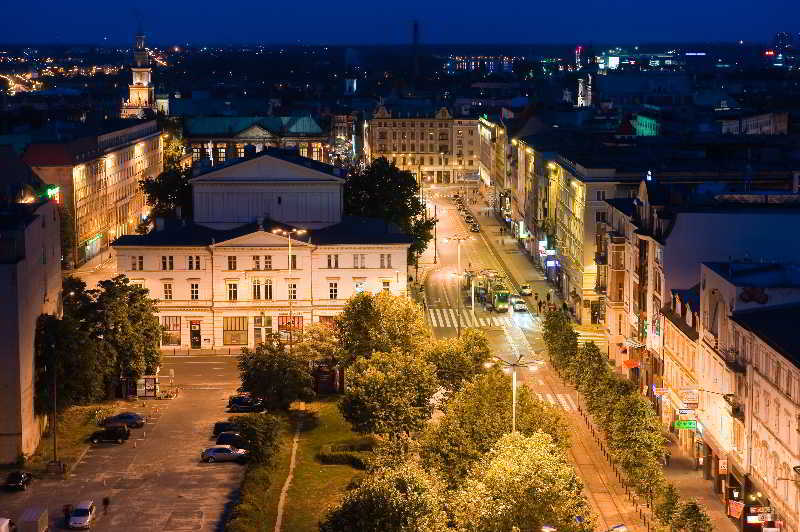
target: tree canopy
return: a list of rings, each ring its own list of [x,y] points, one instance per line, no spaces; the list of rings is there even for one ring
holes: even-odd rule
[[[456,484],[464,478],[472,465],[494,446],[499,439],[511,430],[512,402],[511,378],[498,369],[492,369],[485,374],[475,377],[454,394],[444,407],[445,415],[427,427],[421,438],[421,453],[424,465],[439,470],[451,484]],[[568,445],[568,433],[557,410],[549,404],[535,398],[527,386],[521,385],[517,391],[517,430],[522,434],[532,434],[539,431],[549,434],[554,444],[564,448]]]
[[[295,400],[311,400],[315,395],[313,389],[313,379],[310,372],[309,361],[303,354],[293,350],[289,352],[278,334],[274,334],[253,349],[243,348],[238,363],[241,379],[241,389],[262,400],[269,410],[287,410]]]
[[[405,463],[393,468],[382,468],[372,473],[351,490],[346,492],[341,502],[329,510],[320,525],[320,532],[359,532],[366,531],[399,532],[442,532],[447,530],[447,518],[443,509],[444,505],[442,488],[438,480],[413,463]]]
[[[374,351],[389,352],[396,348],[408,353],[420,353],[430,338],[430,333],[420,307],[407,297],[394,295],[384,292],[376,294],[362,293],[351,296],[343,310],[334,320],[337,335],[342,354],[342,363],[349,365],[359,358],[369,358]]]
[[[431,341],[425,353],[425,358],[436,367],[436,374],[441,386],[451,393],[457,391],[467,381],[476,375],[483,373],[485,369],[484,364],[490,360],[491,354],[486,334],[481,329],[465,329],[460,337],[436,339]]]
[[[350,379],[344,396],[339,404],[339,408],[345,419],[352,424],[354,430],[361,433],[387,434],[391,436],[402,433],[409,433],[421,430],[433,412],[432,398],[438,387],[434,367],[414,354],[409,354],[397,348],[390,352],[375,352],[370,359],[359,359],[351,367]]]
[[[384,158],[379,158],[361,170],[356,170],[348,176],[344,186],[344,210],[346,214],[367,217],[378,218],[398,226],[412,237],[413,242],[409,250],[409,261],[413,262],[425,249],[428,243],[432,238],[435,219],[425,217],[425,205],[419,195],[419,185],[411,172],[402,170]]]
[[[538,431],[528,435],[514,433],[503,436],[480,460],[473,468],[463,487],[456,493],[451,504],[458,530],[480,532],[506,532],[512,530],[539,532],[545,524],[566,532],[589,532],[594,530],[592,519],[588,503],[582,493],[583,485],[573,469],[568,463],[563,449],[554,443],[549,435]]]
[[[177,208],[181,208],[181,217],[190,218],[192,214],[192,190],[189,181],[192,177],[190,169],[171,168],[165,170],[157,176],[147,177],[140,180],[139,185],[145,195],[147,204],[151,207],[151,216],[169,217],[177,215]]]
[[[50,407],[52,379],[55,371],[58,383],[59,405],[64,406],[98,400],[111,395],[120,376],[134,381],[143,375],[153,373],[160,363],[160,339],[162,328],[158,321],[155,301],[149,298],[147,290],[130,283],[124,275],[100,282],[97,289],[88,289],[83,281],[74,277],[66,277],[62,284],[63,317],[44,316],[38,321],[35,345],[36,367],[36,407],[39,412]]]

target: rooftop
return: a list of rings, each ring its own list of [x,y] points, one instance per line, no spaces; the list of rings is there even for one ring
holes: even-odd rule
[[[213,229],[190,222],[183,223],[173,219],[167,219],[164,229],[153,231],[144,235],[124,235],[114,241],[111,246],[142,246],[146,247],[157,246],[197,247],[219,243],[262,230],[257,223],[252,223],[228,230]],[[396,226],[377,219],[345,216],[340,223],[322,229],[312,230],[302,237],[295,239],[315,245],[381,244],[411,244],[411,237],[403,232]],[[261,227],[291,229],[286,224],[265,220]]]
[[[776,287],[800,287],[800,264],[788,263],[766,263],[747,261],[740,262],[703,262],[704,265],[728,281],[735,286]]]
[[[184,124],[184,132],[187,137],[198,136],[225,136],[230,137],[239,134],[252,127],[259,127],[276,135],[303,136],[317,136],[323,134],[323,130],[315,119],[310,116],[210,116],[186,118]]]
[[[743,327],[755,334],[774,349],[791,360],[796,366],[800,367],[800,344],[797,340],[796,328],[800,320],[800,305],[779,306],[765,309],[740,312],[733,314],[732,319]]]
[[[204,180],[213,179],[212,174],[222,169],[229,168],[262,157],[269,157],[281,160],[329,175],[339,179],[346,177],[346,170],[305,157],[300,156],[297,150],[274,148],[268,148],[249,157],[230,159],[221,164],[203,168],[197,167],[194,180]],[[262,175],[250,176],[243,175],[235,178],[225,177],[225,181],[264,181],[266,177]],[[300,181],[307,180],[302,174],[298,174],[295,180]]]

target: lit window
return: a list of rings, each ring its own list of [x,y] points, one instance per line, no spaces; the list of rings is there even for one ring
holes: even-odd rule
[[[181,342],[181,336],[180,332],[181,320],[180,316],[162,316],[161,323],[163,328],[162,339],[162,345],[167,345],[178,346]]]
[[[256,316],[254,319],[254,342],[256,346],[264,342],[268,336],[272,334],[272,316]]]
[[[223,345],[247,345],[248,341],[247,336],[247,328],[248,318],[246,317],[223,317]]]

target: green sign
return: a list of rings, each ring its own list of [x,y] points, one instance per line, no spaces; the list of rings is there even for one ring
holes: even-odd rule
[[[697,420],[675,420],[675,428],[678,429],[697,430]]]

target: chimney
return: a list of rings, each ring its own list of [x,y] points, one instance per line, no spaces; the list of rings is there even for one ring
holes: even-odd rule
[[[164,218],[162,217],[156,217],[155,220],[155,227],[156,231],[160,231],[164,230],[165,222]]]

